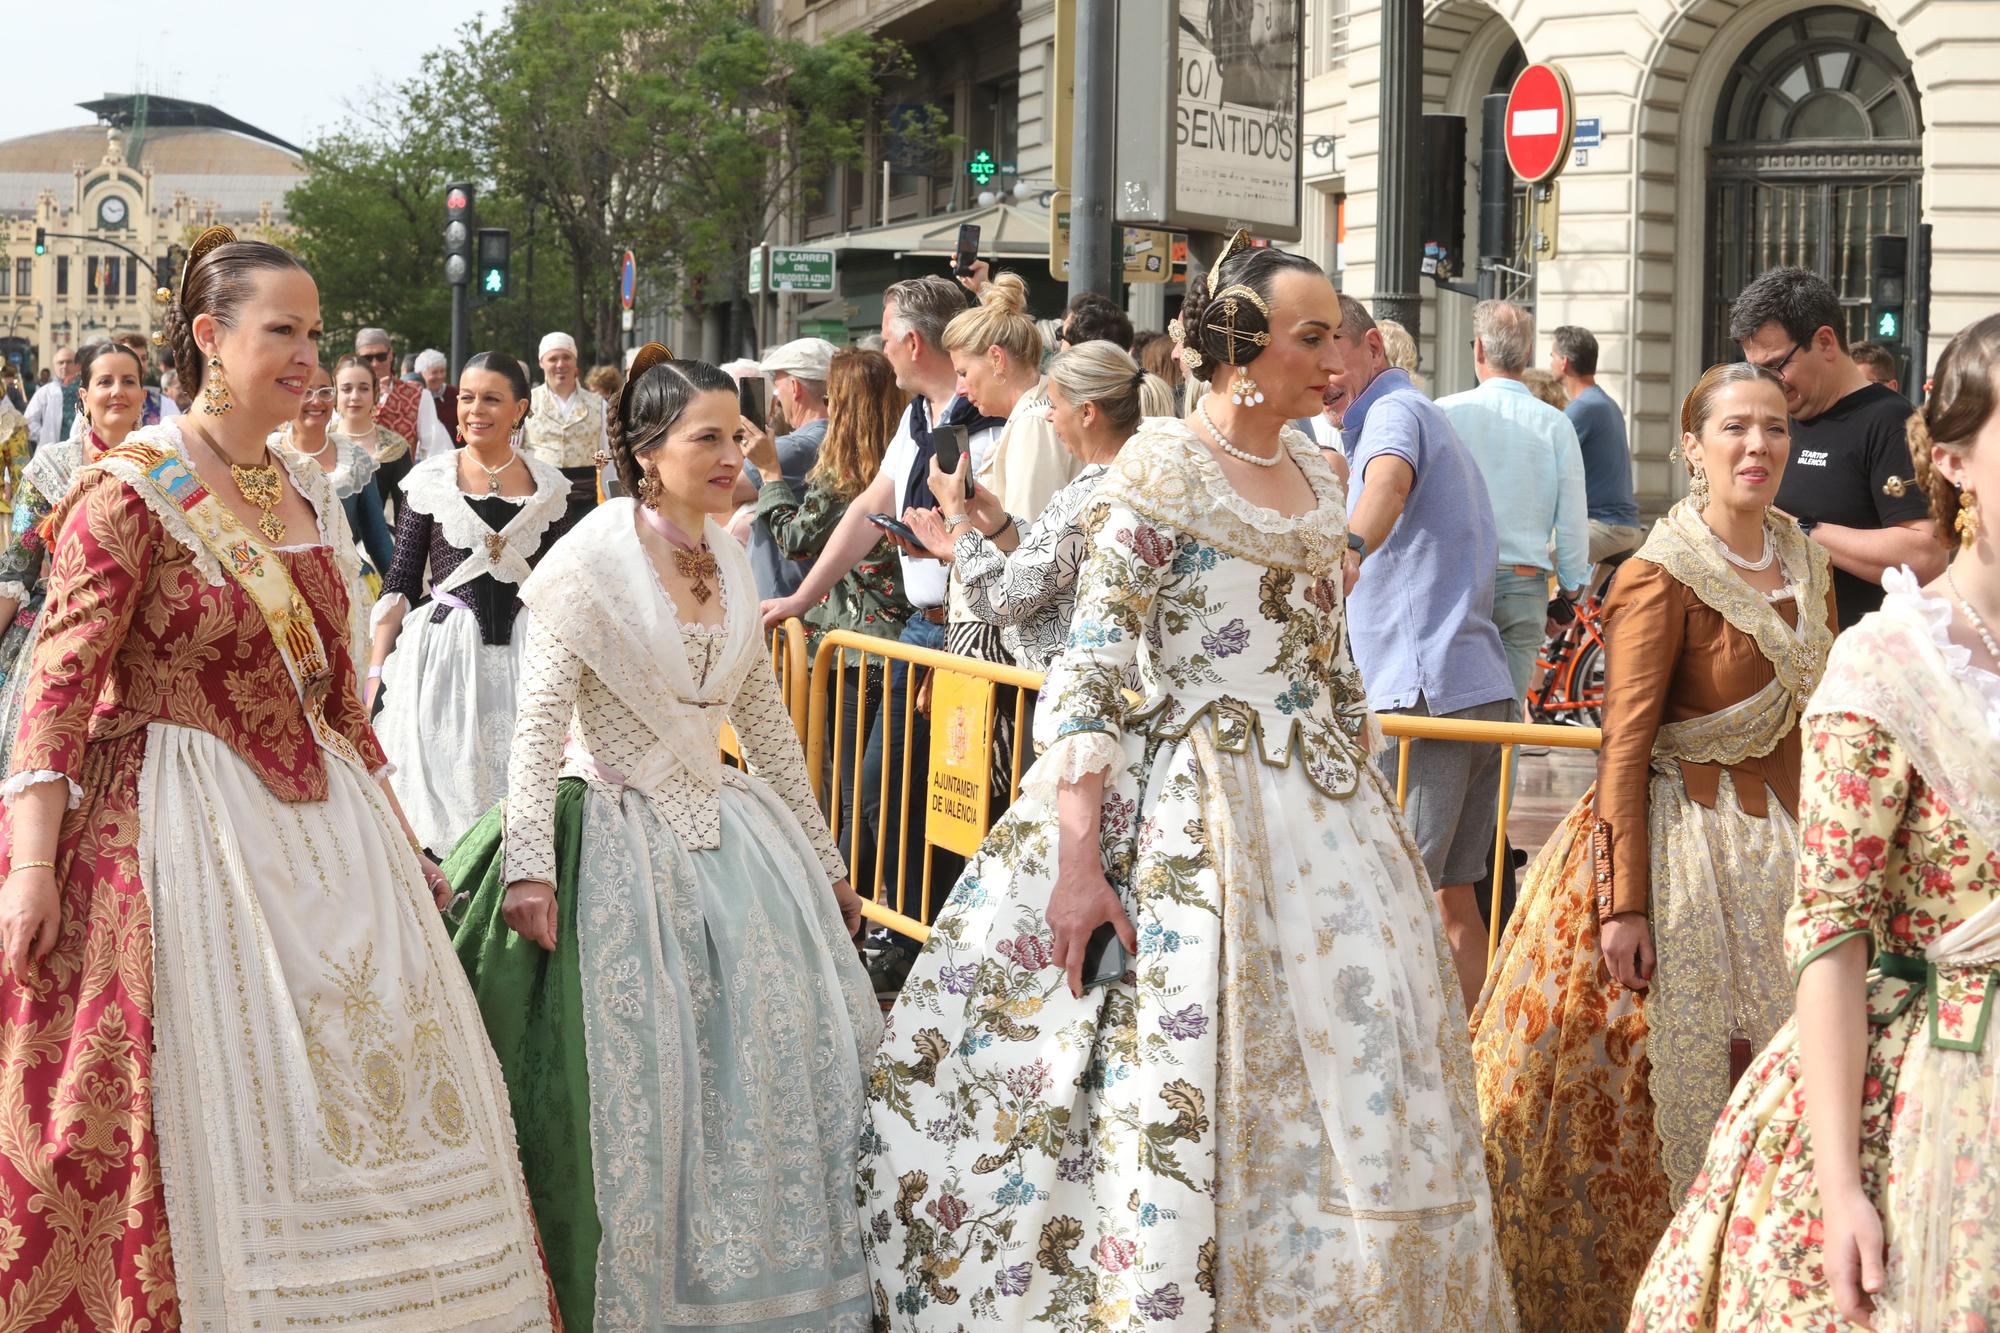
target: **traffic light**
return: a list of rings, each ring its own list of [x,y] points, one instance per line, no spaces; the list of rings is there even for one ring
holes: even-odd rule
[[[504,228],[480,228],[477,233],[477,248],[476,252],[479,294],[483,300],[490,302],[508,296],[510,289],[510,264],[511,232]]]
[[[45,228],[37,227],[34,234],[34,254],[39,256],[47,254],[46,235]]]
[[[447,186],[446,201],[446,225],[444,231],[445,253],[445,273],[449,284],[463,287],[471,275],[474,190],[470,183],[454,183]]]
[[[1909,265],[1909,238],[1905,235],[1875,235],[1871,240],[1869,293],[1871,310],[1869,329],[1872,340],[1887,344],[1900,344],[1904,341]]]

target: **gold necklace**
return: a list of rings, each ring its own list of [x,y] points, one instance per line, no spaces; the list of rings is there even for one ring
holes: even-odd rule
[[[273,546],[281,542],[286,533],[286,524],[273,512],[284,496],[278,467],[272,461],[261,465],[240,465],[233,462],[204,434],[198,434],[204,444],[228,469],[241,498],[261,511],[255,525]],[[266,459],[271,459],[267,446],[263,452]]]

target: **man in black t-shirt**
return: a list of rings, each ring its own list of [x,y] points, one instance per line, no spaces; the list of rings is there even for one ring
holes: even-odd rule
[[[1772,371],[1781,378],[1792,422],[1791,450],[1775,503],[1828,551],[1832,561],[1840,627],[1845,629],[1881,604],[1883,570],[1908,565],[1923,583],[1941,575],[1948,552],[1937,540],[1923,491],[1916,485],[1904,428],[1913,406],[1894,391],[1869,380],[1848,353],[1838,299],[1826,280],[1808,269],[1789,267],[1769,270],[1748,285],[1732,305],[1729,332],[1748,360]]]

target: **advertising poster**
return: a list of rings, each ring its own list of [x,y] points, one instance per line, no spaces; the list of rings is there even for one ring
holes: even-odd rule
[[[1302,67],[1302,0],[1179,0],[1177,81],[1175,93],[1175,215],[1234,221],[1255,229],[1294,229],[1298,225]]]

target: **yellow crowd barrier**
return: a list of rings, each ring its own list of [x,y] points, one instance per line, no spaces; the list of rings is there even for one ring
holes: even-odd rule
[[[846,631],[828,633],[806,673],[803,627],[794,620],[772,634],[772,656],[793,720],[801,729],[810,781],[848,862],[869,919],[919,942],[928,940],[934,851],[950,849],[935,838],[945,820],[932,819],[949,807],[954,842],[966,853],[964,819],[970,809],[978,837],[1018,794],[1022,774],[1032,761],[1033,706],[1043,674]],[[910,858],[882,845],[869,849],[862,775],[867,737],[898,663],[919,683],[904,692],[899,722],[902,736],[909,737],[920,719],[935,710],[943,676],[977,684],[968,706],[957,688],[946,690],[957,707],[985,705],[987,726],[968,728],[974,737],[989,738],[973,759],[984,766],[997,754],[1005,769],[975,798],[916,789],[906,754],[884,757],[874,793],[880,809],[896,808],[924,822],[922,873],[913,885]],[[1387,714],[1377,718],[1385,734],[1397,742],[1396,800],[1400,808],[1407,803],[1410,745],[1416,739],[1500,745],[1501,773],[1494,846],[1488,958],[1498,949],[1516,755],[1521,746],[1592,751],[1602,746],[1599,728],[1473,721]],[[846,716],[851,692],[856,725],[837,735],[836,721]],[[989,799],[993,789],[1005,789],[1005,803]],[[939,749],[935,735],[927,759]],[[851,795],[842,799],[843,777]]]

